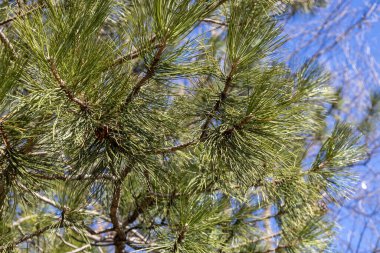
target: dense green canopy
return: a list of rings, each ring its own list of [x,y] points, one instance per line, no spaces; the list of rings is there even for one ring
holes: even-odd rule
[[[329,86],[328,74],[311,62],[290,69],[277,55],[285,38],[275,19],[282,13],[277,1],[259,0],[75,0],[63,1],[47,0],[33,3],[22,1],[1,10],[0,85],[0,160],[0,251],[15,252],[117,252],[140,250],[147,252],[263,252],[321,252],[328,249],[334,233],[334,223],[326,217],[329,205],[337,203],[349,195],[354,178],[347,167],[365,158],[365,149],[358,144],[360,136],[343,123],[325,127],[326,107],[335,100],[334,92]],[[331,132],[320,147],[312,142],[326,127]]]

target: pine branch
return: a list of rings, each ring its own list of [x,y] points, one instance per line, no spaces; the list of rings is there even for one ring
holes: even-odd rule
[[[130,216],[124,221],[123,220],[122,226],[125,227],[134,222],[139,216],[139,215],[143,213],[147,208],[155,203],[154,198],[153,199],[150,195],[143,200],[141,204],[137,205],[137,206]]]
[[[22,183],[18,182],[18,186],[25,191],[28,192],[38,199],[58,209],[67,212],[65,211],[70,211],[70,207],[66,206],[62,206],[62,205],[49,198],[38,193],[28,188],[24,185]],[[79,211],[85,212],[86,214],[91,215],[95,215],[101,218],[106,221],[108,221],[110,220],[106,217],[105,217],[100,213],[96,211],[83,209],[79,209]]]
[[[16,56],[17,54],[17,53],[12,44],[6,36],[1,30],[0,28],[0,40],[5,46],[5,47],[9,49],[13,56]]]
[[[21,8],[19,9],[23,8],[24,4],[25,4],[23,0],[16,0],[16,2],[18,6],[18,8]]]
[[[80,106],[81,110],[84,111],[89,111],[89,108],[88,103],[74,96],[73,92],[69,90],[69,89],[66,84],[66,83],[61,77],[58,72],[56,65],[53,59],[48,59],[49,65],[50,63],[50,68],[53,75],[58,84],[61,89],[65,94],[68,98],[70,100]]]
[[[204,123],[201,127],[202,132],[200,138],[200,140],[204,140],[206,138],[207,134],[208,127],[214,117],[214,114],[219,111],[222,104],[227,98],[228,93],[232,87],[232,79],[235,68],[235,65],[233,65],[230,72],[226,78],[224,88],[222,92],[220,94],[218,99],[214,105],[214,106],[211,112],[209,112],[207,117]]]
[[[260,253],[268,253],[283,252],[280,250],[290,248],[290,246],[284,245],[278,245],[278,246],[272,249],[267,250],[263,252]]]
[[[70,236],[60,238],[74,252],[90,250],[91,246],[112,248],[117,253],[123,252],[128,245],[135,251],[158,252],[164,250],[175,253],[185,251],[209,252],[238,251],[264,244],[273,251],[281,251],[284,246],[278,245],[286,231],[292,238],[294,229],[300,239],[307,238],[306,250],[323,248],[318,240],[328,234],[327,228],[314,224],[317,234],[307,228],[298,234],[298,225],[304,221],[296,211],[303,211],[306,217],[320,214],[315,202],[324,198],[319,186],[341,176],[335,170],[337,164],[343,175],[347,175],[345,163],[359,161],[354,138],[348,142],[346,134],[340,134],[324,147],[329,148],[319,154],[315,167],[325,179],[313,174],[305,180],[301,161],[293,161],[304,153],[302,137],[310,133],[323,120],[314,114],[320,112],[313,99],[308,99],[301,105],[294,99],[279,109],[275,106],[298,92],[297,75],[287,75],[292,71],[276,56],[278,32],[277,20],[271,21],[272,0],[260,2],[219,0],[209,1],[154,1],[146,0],[132,7],[126,3],[125,12],[114,11],[113,1],[78,1],[48,5],[51,9],[36,12],[37,20],[21,19],[15,27],[9,26],[9,34],[18,34],[10,42],[4,35],[0,41],[6,48],[0,52],[5,55],[0,65],[6,65],[13,60],[9,51],[15,48],[21,57],[43,51],[45,42],[51,42],[50,52],[63,47],[73,53],[62,62],[57,59],[39,59],[25,62],[25,70],[20,77],[14,69],[0,68],[0,78],[6,80],[1,96],[7,98],[3,106],[4,113],[15,113],[10,121],[0,125],[0,157],[5,163],[0,170],[0,202],[10,199],[0,211],[12,215],[8,207],[21,192],[35,204],[29,206],[20,201],[20,208],[28,212],[9,221],[5,227],[11,226],[13,221],[21,233],[12,238],[13,234],[2,238],[11,243],[27,236],[24,232],[33,220],[61,212],[56,228],[70,226]],[[96,39],[100,30],[120,38],[132,34],[118,33],[125,29],[138,32],[142,28],[123,24],[118,28],[104,24],[105,18],[112,22],[124,14],[139,20],[133,25],[144,24],[144,30],[158,37],[139,38],[145,34],[137,33],[126,41],[151,41],[151,45],[137,45],[125,55],[116,56],[98,70],[95,66],[107,45],[88,38],[89,34]],[[45,85],[35,73],[42,65],[46,67],[55,96],[59,95],[73,110],[60,114],[59,135],[51,137],[52,122],[44,116],[59,113],[50,89],[44,90]],[[221,44],[227,45],[225,57],[221,60],[225,70],[219,77],[217,92],[197,84],[204,74],[211,77],[215,72],[203,66],[212,66],[225,49]],[[222,30],[228,25],[228,35],[191,44],[186,41],[203,22],[207,22],[206,26]],[[117,70],[123,71],[122,64],[134,64],[144,58],[146,69],[130,84],[131,79]],[[195,73],[195,79],[187,78],[191,99],[175,99],[178,93],[176,85],[188,73]],[[85,80],[91,79],[95,88],[82,96],[72,81],[74,74]],[[70,183],[62,196],[53,185],[82,180],[86,188],[82,195]],[[42,233],[13,248],[41,246],[41,252],[49,248],[37,243],[40,238],[49,239],[48,232]],[[224,136],[246,130],[248,135],[238,135],[233,139],[218,142],[219,138],[202,148],[215,131]],[[55,159],[64,152],[64,164],[83,164],[82,169],[67,167],[53,171]],[[157,81],[164,80],[167,85],[156,87],[161,95],[157,100],[154,92],[146,93],[145,88]],[[251,100],[246,100],[244,86],[260,83]],[[68,74],[62,66],[85,64],[81,73]],[[182,142],[154,145],[162,135]],[[241,233],[246,229],[254,233],[258,225],[263,232],[248,237]],[[224,4],[230,5],[225,19],[223,11],[212,12]],[[263,208],[277,206],[278,213],[262,213]],[[123,115],[125,109],[138,110],[140,115]],[[180,125],[176,120],[181,117],[187,117],[190,124]],[[188,139],[188,129],[200,131],[192,139]],[[142,182],[146,182],[146,189],[129,189]],[[92,168],[105,168],[105,173],[88,172]],[[317,85],[315,79],[305,79],[305,85]],[[48,207],[45,213],[40,214],[38,204]],[[286,212],[294,215],[286,215],[286,222],[281,223],[281,214]],[[271,231],[271,223],[278,220],[276,231]],[[237,117],[233,115],[247,107],[247,112]],[[136,161],[136,165],[123,166],[125,161]],[[255,123],[260,123],[260,129],[248,129]],[[96,222],[105,224],[93,229],[90,225]],[[15,83],[20,83],[20,88],[8,90]],[[128,82],[129,87],[125,95],[125,86],[119,84]],[[330,159],[330,150],[334,151],[336,159]],[[280,115],[281,120],[274,119],[269,115]],[[38,180],[48,183],[42,189]],[[60,150],[55,150],[60,143],[66,145]],[[32,47],[13,47],[25,43]],[[176,129],[173,134],[161,129]],[[134,204],[125,214],[128,203]],[[214,198],[215,194],[223,194],[223,198]],[[208,47],[213,48],[210,55],[206,52]],[[95,141],[95,145],[86,145],[91,140]],[[16,0],[21,6],[26,0]],[[237,88],[242,88],[241,92],[234,95]],[[334,170],[320,170],[332,166]],[[88,199],[95,201],[88,207]],[[292,243],[290,247],[298,247],[298,243]],[[339,189],[345,186],[337,182]],[[346,176],[343,183],[351,180]],[[46,101],[53,103],[45,106]]]
[[[73,176],[68,175],[48,174],[38,173],[32,172],[28,172],[31,176],[47,180],[52,180],[69,181],[88,180],[116,180],[116,178],[112,175],[103,174],[97,175],[92,175],[88,174]]]
[[[87,237],[92,240],[93,240],[94,243],[91,243],[92,246],[105,246],[103,245],[97,245],[97,243],[110,243],[106,245],[109,246],[114,245],[113,241],[112,241],[107,238],[103,238],[99,236],[88,234],[90,233],[86,233],[86,237]],[[82,237],[83,235],[82,231],[77,228],[78,227],[73,226],[72,228],[71,226],[72,231],[73,231]],[[73,237],[77,241],[83,243],[89,243],[86,241],[80,240]]]
[[[77,249],[78,247],[66,241],[63,236],[59,233],[57,232],[56,234],[58,238],[60,238],[61,241],[66,245],[72,248]]]
[[[186,225],[180,229],[182,230],[180,230],[176,240],[173,246],[172,252],[175,253],[179,252],[178,251],[178,248],[181,243],[182,243],[185,238],[186,233],[188,229],[188,224],[184,224]]]
[[[18,186],[25,191],[29,192],[30,193],[35,197],[48,204],[56,208],[61,210],[62,206],[58,203],[53,200],[50,199],[38,193],[33,191],[24,185],[22,183],[18,182]]]
[[[211,4],[209,8],[211,9],[215,9],[219,7],[225,3],[229,1],[230,0],[220,0],[216,2],[213,4]]]
[[[6,20],[0,22],[0,26],[7,24],[15,20],[26,16],[37,10],[41,9],[45,5],[38,4],[34,4],[36,5],[32,5],[32,7],[28,10],[19,15],[17,15]]]
[[[168,147],[153,151],[150,153],[157,154],[164,154],[176,152],[176,151],[184,149],[188,147],[196,144],[198,142],[194,140],[191,141],[187,142],[186,143],[171,147]]]
[[[6,246],[0,246],[0,250],[10,250],[14,247],[34,237],[39,236],[50,229],[57,227],[58,223],[54,223],[56,224],[49,225],[37,230],[34,232],[24,236],[8,244],[10,245]]]
[[[0,133],[1,137],[6,149],[10,149],[11,147],[8,137],[5,132],[4,129],[3,122],[1,118],[0,123]]]
[[[138,58],[140,54],[144,52],[146,50],[142,49],[137,49],[135,50],[134,50],[128,54],[120,57],[114,61],[112,65],[109,67],[113,67],[124,63],[131,60]],[[152,39],[150,39],[149,43],[154,43],[156,40],[156,36],[153,36]],[[160,46],[160,44],[158,44],[153,47],[155,48],[159,48]]]
[[[138,82],[132,89],[132,90],[125,100],[125,106],[132,102],[132,101],[139,93],[142,86],[145,85],[148,80],[154,76],[162,55],[166,47],[165,43],[161,44],[160,44],[148,69],[146,73]]]
[[[81,247],[71,251],[67,252],[68,253],[75,253],[80,252],[92,246],[90,245],[92,244],[88,244],[86,245],[85,245]]]
[[[111,203],[110,211],[110,215],[111,221],[113,225],[113,229],[115,230],[116,234],[114,238],[114,241],[116,253],[122,253],[124,249],[126,240],[126,235],[120,224],[118,217],[118,209],[120,204],[120,200],[122,188],[122,183],[125,178],[131,170],[128,166],[123,169],[119,179],[115,182],[115,186]]]
[[[208,18],[205,18],[201,21],[204,22],[214,24],[221,26],[228,26],[228,24],[226,23],[221,21]]]
[[[242,129],[244,126],[245,125],[247,124],[254,118],[252,114],[245,116],[242,120],[235,124],[231,127],[222,132],[224,133],[222,134],[226,135],[231,134],[233,131]]]
[[[126,236],[124,231],[120,226],[118,216],[118,210],[120,202],[121,190],[121,182],[118,182],[115,186],[114,190],[110,209],[110,213],[111,221],[113,225],[113,229],[115,230],[116,234],[114,238],[115,252],[118,253],[122,253],[125,246]]]
[[[168,147],[156,150],[151,152],[151,153],[158,154],[164,154],[176,152],[176,151],[181,150],[193,145],[197,144],[198,142],[194,140],[187,142],[186,143],[171,147]],[[254,116],[250,114],[250,115],[245,116],[244,118],[237,123],[235,124],[231,127],[225,130],[224,130],[222,134],[227,135],[232,133],[233,131],[242,129],[245,125],[249,123],[253,118],[254,120]],[[266,120],[259,120],[262,121],[269,121],[269,119],[264,119]]]
[[[116,59],[110,67],[113,67],[124,63],[131,60],[138,58],[141,53],[145,51],[144,49],[137,49],[135,50],[134,50],[128,54],[120,57]],[[227,26],[227,24],[223,22],[207,18],[204,19],[200,21],[217,24],[223,26]],[[213,8],[215,9],[226,2],[226,0],[224,0],[218,2],[214,8],[211,4],[209,8]],[[153,43],[156,41],[157,37],[155,36],[153,36],[149,41],[149,43]],[[156,44],[154,47],[154,48],[159,49],[161,45],[162,44]]]
[[[251,241],[249,241],[243,244],[235,245],[237,246],[232,246],[231,249],[238,249],[238,248],[253,244],[256,244],[261,241],[265,241],[272,238],[280,236],[282,234],[281,230],[280,232],[273,233],[259,238]]]

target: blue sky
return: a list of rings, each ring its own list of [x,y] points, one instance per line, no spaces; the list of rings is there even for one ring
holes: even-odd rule
[[[289,52],[300,51],[290,62],[301,62],[314,55],[319,48],[328,48],[333,45],[319,60],[320,64],[330,71],[332,75],[332,85],[336,87],[342,87],[345,101],[342,106],[342,112],[335,117],[353,124],[358,124],[361,120],[364,112],[369,104],[371,93],[380,90],[378,75],[380,76],[379,66],[380,58],[380,23],[378,19],[380,1],[347,0],[342,4],[347,6],[339,10],[335,15],[328,16],[341,1],[337,0],[332,2],[327,9],[321,9],[312,14],[299,14],[293,17],[285,26],[285,33],[289,35],[290,40],[285,46],[284,58]],[[357,192],[353,196],[351,201],[346,201],[342,208],[336,208],[333,216],[341,226],[337,231],[338,238],[334,245],[338,252],[371,252],[374,247],[380,248],[380,237],[377,233],[380,228],[380,202],[376,192],[380,189],[377,176],[380,172],[379,164],[380,156],[375,154],[367,166],[357,166],[353,169],[360,176],[355,188]],[[324,29],[320,34],[320,39],[311,43],[307,41],[318,33],[317,28],[326,22],[327,18],[332,24],[329,29]],[[354,24],[373,7],[370,17],[359,26]],[[376,144],[379,136],[376,129],[371,136],[371,143]],[[374,192],[370,197],[358,198],[362,196],[368,196],[368,192]],[[304,49],[300,50],[301,45],[308,45]],[[351,25],[355,28],[350,29]],[[332,23],[335,18],[336,22]]]

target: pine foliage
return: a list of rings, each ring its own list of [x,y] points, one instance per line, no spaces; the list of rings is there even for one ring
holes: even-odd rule
[[[199,253],[220,252],[329,252],[335,224],[328,216],[328,206],[339,203],[350,194],[355,177],[348,167],[365,158],[365,150],[360,144],[360,135],[343,122],[329,128],[325,123],[326,107],[335,100],[327,72],[311,62],[296,69],[288,67],[277,55],[285,38],[275,17],[280,14],[277,1],[227,0],[66,0],[20,1],[16,3],[1,3],[0,92],[0,216],[0,252],[104,252],[107,248],[115,252],[192,252]],[[320,144],[311,141],[326,131]]]

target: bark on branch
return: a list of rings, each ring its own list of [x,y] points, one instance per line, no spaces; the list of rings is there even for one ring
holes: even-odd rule
[[[56,80],[60,88],[65,94],[69,100],[79,105],[82,111],[88,111],[89,109],[88,103],[76,97],[75,96],[73,92],[68,88],[66,83],[60,76],[55,63],[53,59],[48,59],[49,65],[50,63],[50,68],[55,80]]]

